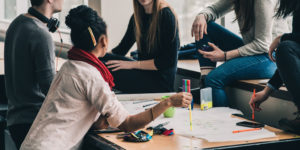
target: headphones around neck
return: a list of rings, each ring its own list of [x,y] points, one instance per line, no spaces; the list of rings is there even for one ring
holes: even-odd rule
[[[51,18],[49,19],[45,16],[33,8],[31,6],[28,10],[28,13],[33,16],[37,18],[41,21],[47,24],[47,26],[50,32],[52,32],[52,33],[56,31],[58,28],[60,24],[59,20],[55,18]]]

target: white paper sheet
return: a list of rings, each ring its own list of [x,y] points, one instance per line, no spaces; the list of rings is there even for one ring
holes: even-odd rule
[[[120,101],[128,112],[132,115],[145,111],[145,110],[150,108],[154,106],[159,103],[159,102],[152,100],[144,100],[142,101]]]
[[[170,96],[176,94],[174,93],[146,93],[142,94],[118,94],[116,95],[119,101],[129,101],[144,100],[150,100],[159,99],[163,96]]]
[[[193,123],[192,121],[193,127],[193,131],[190,130],[189,113],[187,109],[181,108],[176,108],[174,118],[164,118],[162,115],[149,125],[153,126],[169,121],[171,122],[164,127],[169,128],[173,128],[176,134],[184,136],[200,138],[205,139],[210,142],[240,141],[260,139],[264,138],[275,137],[276,135],[272,132],[265,129],[254,131],[245,132],[237,133],[231,133],[235,130],[239,130],[248,129],[247,127],[236,126],[236,123],[241,121],[243,121],[237,118],[232,118],[231,115],[235,113],[242,114],[240,111],[228,108],[223,107],[221,108],[213,108],[206,111],[202,111],[199,109],[195,109],[192,111]]]
[[[173,118],[164,118],[163,115],[159,116],[156,120],[152,122],[149,126],[155,126],[161,123],[169,122],[170,123],[164,127],[169,128],[173,128],[176,134],[188,137],[193,137],[205,139],[210,142],[240,141],[260,139],[264,138],[275,137],[276,135],[272,132],[265,129],[260,130],[237,133],[232,133],[232,131],[237,130],[250,129],[245,127],[236,126],[236,123],[242,121],[241,119],[231,117],[232,114],[242,114],[242,112],[238,110],[232,109],[225,107],[217,107],[219,108],[214,108],[204,111],[195,108],[192,112],[192,120],[193,130],[191,131],[190,129],[189,112],[187,108],[175,108],[175,114]],[[137,101],[120,101],[129,112],[130,114],[134,114],[142,112],[146,109],[155,106],[153,105],[145,106],[149,104],[154,104],[159,102],[147,100],[149,101],[142,101],[137,103]]]

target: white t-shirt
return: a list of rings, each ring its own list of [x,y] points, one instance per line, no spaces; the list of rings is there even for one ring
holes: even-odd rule
[[[111,127],[117,127],[126,119],[129,114],[117,99],[114,93],[110,89],[109,85],[105,82],[100,73],[96,68],[87,63],[80,61],[68,60],[62,67],[55,77],[52,83],[47,96],[24,141],[22,142],[21,150],[60,150],[79,149],[83,138],[92,125],[98,118],[100,114],[109,116],[107,120]]]

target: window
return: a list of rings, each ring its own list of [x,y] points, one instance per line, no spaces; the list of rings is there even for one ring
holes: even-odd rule
[[[11,21],[12,20],[18,15],[23,13],[26,12],[29,6],[29,0],[0,0],[0,8],[2,11],[0,17],[0,19],[5,20]]]
[[[17,11],[16,6],[16,0],[5,0],[5,6],[3,7],[7,8],[5,9],[5,13],[4,18],[9,20],[13,19],[16,15],[16,9]],[[8,8],[10,8],[10,9],[6,9]]]
[[[70,9],[71,9],[83,4],[88,5],[88,4],[87,0],[64,0],[63,8],[62,12],[58,13],[60,14],[55,16],[56,17],[60,20],[61,25],[60,23],[60,28],[63,29],[67,29],[67,26],[65,24],[65,18],[67,15]]]
[[[193,22],[196,16],[201,10],[210,5],[216,2],[218,0],[167,0],[168,2],[175,11],[177,14],[179,25],[181,45],[193,42],[195,40],[194,39],[191,35],[191,30]]]
[[[31,6],[30,1],[31,0],[0,0],[0,20],[12,21],[16,17],[21,14],[24,13],[26,13],[29,7]],[[58,18],[60,20],[62,29],[67,29],[67,28],[64,22],[65,22],[65,16],[68,14],[69,10],[82,4],[88,5],[88,0],[64,0],[63,8],[62,12],[59,13],[54,15],[54,17]]]

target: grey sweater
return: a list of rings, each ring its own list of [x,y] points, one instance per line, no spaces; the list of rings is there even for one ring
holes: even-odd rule
[[[255,20],[254,26],[246,33],[242,34],[242,37],[245,45],[239,48],[238,49],[241,56],[248,56],[266,53],[268,52],[270,44],[271,44],[273,39],[282,34],[289,32],[288,25],[286,21],[282,19],[274,19],[276,3],[276,0],[254,0],[255,2],[254,10]],[[219,18],[225,15],[229,12],[233,11],[234,7],[234,0],[219,0],[219,1],[200,12],[201,13],[206,14],[208,23],[210,21],[214,21]],[[238,20],[239,25],[241,28],[242,20]]]
[[[38,20],[21,15],[12,22],[7,31],[6,35],[4,52],[5,68],[5,77],[6,91],[8,99],[8,111],[7,118],[8,126],[19,124],[31,124],[35,118],[46,96],[55,73],[54,66],[54,44],[51,36],[45,24]]]

